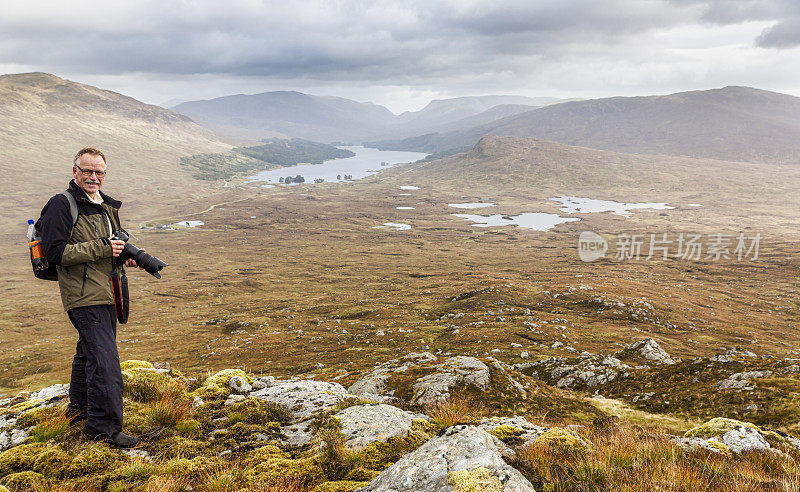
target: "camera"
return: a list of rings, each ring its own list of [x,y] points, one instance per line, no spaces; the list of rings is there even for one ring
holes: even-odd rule
[[[122,228],[111,238],[115,240],[121,240],[125,242],[122,252],[119,256],[119,260],[124,262],[126,260],[131,259],[135,260],[138,266],[142,268],[155,277],[161,279],[160,271],[168,264],[129,243],[129,234]]]

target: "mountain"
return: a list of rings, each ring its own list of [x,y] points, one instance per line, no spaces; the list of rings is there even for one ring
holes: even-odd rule
[[[662,154],[730,160],[792,164],[800,164],[800,98],[783,94],[745,87],[727,87],[713,90],[684,92],[663,96],[621,97],[569,102],[544,107],[487,124],[443,133],[423,135],[403,141],[382,142],[380,148],[424,151],[433,153],[450,150],[468,150],[484,135],[535,137],[572,145],[632,153]]]
[[[176,106],[175,110],[224,135],[241,138],[259,139],[272,136],[288,136],[326,142],[338,140],[352,141],[380,126],[390,124],[395,116],[385,107],[369,103],[361,103],[343,98],[314,96],[294,91],[279,91],[250,95],[232,95],[209,100],[185,102]]]
[[[547,97],[532,98],[521,96],[495,95],[486,96],[472,96],[447,99],[433,100],[421,110],[414,112],[405,112],[398,116],[395,123],[402,132],[410,136],[429,131],[448,131],[447,126],[455,123],[461,121],[463,125],[456,125],[456,128],[464,128],[463,124],[470,124],[469,118],[484,114],[483,124],[516,112],[508,113],[510,107],[530,109],[555,103],[561,100]],[[495,108],[505,108],[505,114]],[[494,114],[496,118],[487,118]],[[481,124],[477,122],[473,124]]]
[[[0,225],[7,226],[13,222],[36,216],[47,198],[64,189],[71,176],[72,159],[78,150],[87,145],[99,146],[105,153],[109,163],[107,180],[103,189],[111,195],[128,203],[126,211],[133,205],[143,211],[154,195],[162,195],[168,200],[192,181],[189,172],[178,167],[179,157],[202,152],[221,152],[232,148],[229,144],[183,115],[110,91],[70,81],[45,73],[25,73],[0,76],[0,170],[8,177],[24,178],[22,186],[19,179],[4,179],[0,185],[4,207],[0,215]],[[10,203],[25,210],[11,212]],[[116,190],[131,190],[129,196]]]
[[[554,98],[532,98],[520,96],[486,96],[464,97],[432,101],[422,110],[395,115],[385,107],[371,103],[363,103],[339,97],[317,96],[291,91],[279,91],[250,95],[232,95],[209,100],[185,102],[172,108],[209,128],[230,138],[255,140],[275,136],[300,138],[324,142],[343,141],[359,143],[366,140],[396,139],[431,132],[446,132],[488,123],[544,105],[560,101]]]

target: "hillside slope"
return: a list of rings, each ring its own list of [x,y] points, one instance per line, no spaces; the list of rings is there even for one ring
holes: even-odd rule
[[[394,116],[387,108],[370,103],[361,103],[342,98],[314,96],[292,91],[278,91],[251,95],[235,95],[200,101],[191,101],[180,104],[173,109],[223,134],[243,138],[258,139],[271,136],[288,136],[318,141],[351,140],[359,137],[374,128],[391,122]]]
[[[800,98],[783,94],[744,87],[726,87],[721,89],[685,92],[662,96],[622,97],[570,102],[545,107],[473,128],[409,139],[404,142],[384,143],[383,148],[424,151],[434,153],[452,149],[463,150],[470,148],[484,135],[535,137],[572,145],[632,153],[662,154],[741,161],[786,164],[800,164]]]
[[[185,191],[191,184],[189,173],[178,166],[179,157],[200,152],[222,152],[232,147],[185,116],[117,93],[70,81],[46,73],[27,73],[0,76],[0,146],[2,157],[0,168],[6,176],[25,177],[23,187],[18,179],[8,179],[0,183],[3,210],[0,214],[0,225],[23,223],[25,218],[37,215],[46,199],[64,188],[71,177],[72,158],[80,147],[93,144],[104,150],[109,162],[108,177],[103,190],[127,203],[126,210],[144,205],[154,193],[169,201],[178,190]],[[11,211],[11,202],[22,210]]]

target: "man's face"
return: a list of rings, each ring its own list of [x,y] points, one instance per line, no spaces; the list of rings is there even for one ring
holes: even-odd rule
[[[93,196],[102,187],[103,178],[98,177],[96,173],[92,173],[86,177],[79,169],[73,166],[73,174],[76,184],[88,194]],[[100,155],[83,154],[77,163],[79,167],[85,171],[106,171],[106,165]]]

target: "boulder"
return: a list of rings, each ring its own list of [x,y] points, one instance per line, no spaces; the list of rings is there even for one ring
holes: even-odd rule
[[[490,382],[489,369],[487,365],[474,357],[456,356],[448,359],[436,367],[436,372],[418,379],[413,385],[414,393],[412,400],[414,404],[423,405],[447,398],[450,394],[450,389],[458,385],[469,385],[474,386],[481,390],[487,390]]]
[[[671,357],[653,338],[647,338],[646,339],[631,343],[627,347],[627,349],[635,352],[642,357],[658,364],[668,365],[675,364],[676,360]]]
[[[410,492],[414,491],[447,492],[459,490],[478,490],[514,492],[534,492],[533,485],[518,471],[506,463],[502,457],[512,457],[513,452],[495,437],[478,427],[463,425],[457,425],[447,429],[416,450],[406,455],[371,481],[368,486],[359,490],[363,492],[379,491],[384,492]],[[463,485],[482,484],[482,488],[470,488]]]
[[[229,381],[229,385],[232,390],[238,393],[246,393],[250,392],[253,388],[247,380],[241,377],[237,376],[232,376]]]
[[[411,429],[414,419],[428,419],[424,415],[408,412],[390,405],[380,403],[376,404],[357,405],[349,407],[339,412],[335,415],[341,424],[341,433],[347,438],[346,445],[356,448],[362,448],[374,441],[384,441],[393,436],[406,437]]]
[[[723,434],[721,441],[734,453],[738,454],[743,452],[760,451],[765,451],[769,450],[771,446],[769,444],[759,431],[751,427],[739,426]]]
[[[755,389],[755,387],[750,380],[760,378],[766,378],[772,376],[773,372],[769,370],[765,370],[763,371],[751,371],[736,373],[717,383],[718,389],[728,389],[751,390]]]
[[[45,388],[31,394],[31,398],[37,398],[45,400],[58,397],[67,396],[69,389],[69,384],[55,384]]]
[[[271,386],[251,393],[250,397],[256,397],[279,405],[292,411],[294,419],[298,421],[307,419],[315,413],[331,409],[337,405],[344,399],[355,396],[348,393],[340,384],[313,380],[291,380],[289,381],[277,381]]]
[[[400,359],[391,360],[377,366],[348,388],[349,392],[356,395],[370,394],[371,395],[382,395],[386,389],[386,383],[390,377],[390,373],[399,373],[404,372],[423,363],[436,361],[438,357],[428,352],[410,353]]]

